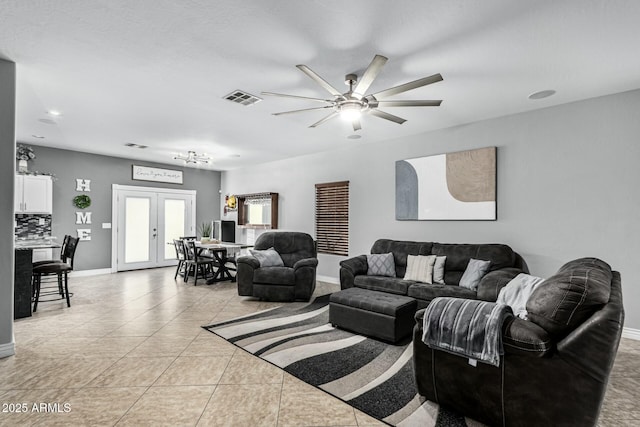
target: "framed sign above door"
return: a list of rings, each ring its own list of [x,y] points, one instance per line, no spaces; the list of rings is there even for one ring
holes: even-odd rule
[[[180,170],[172,170],[160,168],[132,165],[132,179],[135,180],[149,181],[178,184],[183,184],[183,172]]]

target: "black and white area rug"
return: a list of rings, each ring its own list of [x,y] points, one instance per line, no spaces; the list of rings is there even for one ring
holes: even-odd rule
[[[275,365],[305,382],[325,391],[373,417],[395,426],[478,426],[483,425],[440,407],[436,403],[424,400],[417,393],[413,378],[412,349],[410,338],[399,345],[392,345],[336,328],[328,323],[329,295],[319,297],[305,307],[293,309],[287,306],[283,306],[204,327],[204,328],[243,349]]]

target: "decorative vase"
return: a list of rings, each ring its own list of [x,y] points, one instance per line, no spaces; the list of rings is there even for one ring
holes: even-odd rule
[[[25,160],[19,160],[18,163],[18,171],[21,172],[28,172],[28,162]]]

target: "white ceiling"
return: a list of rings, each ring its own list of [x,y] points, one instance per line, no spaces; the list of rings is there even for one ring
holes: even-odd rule
[[[222,170],[358,144],[366,144],[640,87],[640,0],[575,0],[571,1],[455,0],[337,0],[191,0],[0,0],[0,55],[18,63],[17,138],[20,142],[174,164],[173,154],[193,150],[215,156],[211,169]],[[393,99],[443,99],[442,107],[390,108],[386,111],[409,120],[403,126],[371,116],[362,118],[361,140],[346,139],[353,133],[350,124],[336,118],[315,129],[307,127],[327,114],[319,111],[276,117],[270,113],[316,106],[313,102],[269,97],[249,108],[222,99],[238,88],[255,95],[269,91],[325,98],[328,94],[294,66],[305,63],[337,88],[347,90],[343,82],[345,73],[362,72],[376,53],[390,58],[368,93],[441,72],[444,81],[398,95]],[[557,95],[533,102],[526,96],[542,89],[556,89]],[[150,146],[144,150],[124,147],[128,142]],[[52,108],[64,113],[59,119],[46,115]],[[53,124],[42,123],[41,118],[54,120]]]

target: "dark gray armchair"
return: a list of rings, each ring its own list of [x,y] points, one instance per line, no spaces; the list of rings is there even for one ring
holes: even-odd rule
[[[417,312],[413,341],[415,378],[419,395],[491,426],[595,426],[604,397],[623,329],[624,313],[620,274],[603,261],[595,258],[583,258],[566,263],[557,273],[540,284],[526,302],[529,320],[513,317],[504,323],[502,333],[504,352],[500,368],[480,363],[475,366],[469,365],[469,359],[430,348],[422,342],[424,309]]]
[[[284,266],[272,267],[260,267],[260,263],[256,257],[250,256],[239,257],[237,261],[237,272],[238,294],[242,296],[251,296],[270,301],[280,301],[309,300],[315,289],[316,279],[316,268],[318,263],[314,240],[309,234],[298,232],[265,232],[259,236],[254,245],[255,250],[265,250],[273,247],[282,259]]]

